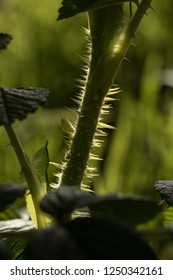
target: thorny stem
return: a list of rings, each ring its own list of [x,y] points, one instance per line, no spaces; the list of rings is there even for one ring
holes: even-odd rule
[[[121,32],[121,36],[118,36],[118,41],[114,42],[113,38],[110,38],[110,31],[114,33],[112,29],[112,23],[115,17],[112,13],[117,11],[116,8],[121,9],[122,5],[117,5],[92,12],[89,13],[89,19],[92,43],[92,49],[90,66],[90,70],[86,87],[85,93],[82,104],[76,130],[71,148],[68,162],[62,176],[61,184],[72,185],[81,185],[88,161],[100,114],[103,102],[104,99],[108,91],[111,86],[117,72],[121,63],[124,58],[139,25],[147,10],[151,5],[152,0],[143,0],[137,9],[133,17],[123,32]],[[106,43],[106,48],[99,54],[96,49],[97,62],[95,58],[95,54],[93,50],[93,42],[94,36],[92,37],[95,21],[95,17],[100,18],[100,29],[103,35],[108,34],[101,29],[103,28],[107,18],[108,22],[112,15],[111,30],[109,23],[107,27],[109,35],[108,41]],[[117,28],[117,22],[115,22],[115,28]],[[121,25],[123,21],[119,18]],[[98,44],[104,42],[97,42]],[[116,49],[113,48],[117,45]],[[101,17],[105,14],[105,17]],[[112,50],[109,50],[111,46]],[[97,29],[99,33],[99,29],[95,28]]]
[[[38,228],[46,226],[46,222],[43,214],[39,206],[41,200],[44,194],[43,189],[41,185],[37,176],[32,168],[20,142],[20,141],[17,136],[14,129],[13,129],[12,125],[5,125],[4,127],[10,140],[12,146],[14,150],[20,164],[23,173],[27,182],[34,205],[36,215]]]

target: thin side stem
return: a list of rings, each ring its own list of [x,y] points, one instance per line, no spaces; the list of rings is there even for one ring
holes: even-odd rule
[[[9,125],[4,126],[4,127],[10,140],[12,146],[14,150],[20,164],[21,168],[26,180],[27,184],[29,188],[30,192],[33,202],[36,214],[38,227],[45,227],[46,223],[44,216],[39,206],[41,200],[44,195],[43,189],[37,176],[33,170],[26,155],[20,142],[12,126],[10,125]]]

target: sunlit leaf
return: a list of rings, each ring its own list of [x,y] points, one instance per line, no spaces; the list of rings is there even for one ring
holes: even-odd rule
[[[48,191],[50,187],[49,188],[48,173],[49,157],[48,150],[47,145],[48,147],[48,142],[46,142],[45,146],[38,150],[34,156],[32,162],[31,161],[31,166],[38,177],[39,180],[42,185],[42,187]],[[35,209],[31,195],[29,191],[28,191],[25,197],[26,201],[27,209],[30,214],[32,220],[36,228],[37,228],[37,216],[35,210]]]
[[[45,145],[46,146],[44,146],[36,152],[31,163],[32,167],[37,175],[41,183],[49,189],[48,173],[49,159],[48,146],[48,142],[47,140]]]
[[[16,119],[21,120],[25,118],[26,118],[27,114],[36,111],[36,109],[46,101],[49,95],[49,91],[48,89],[40,88],[35,88],[30,87],[26,88],[0,88],[0,125],[8,125],[13,123]]]
[[[123,3],[126,2],[135,2],[137,5],[138,1],[136,0],[63,0],[62,3],[62,7],[60,7],[59,12],[58,20],[64,19],[70,17],[71,17],[79,13],[94,10],[99,9],[101,8],[110,6]]]
[[[32,198],[32,197],[29,191],[28,191],[25,196],[26,204],[27,209],[33,223],[36,228],[38,228],[37,217],[35,210],[34,204]]]

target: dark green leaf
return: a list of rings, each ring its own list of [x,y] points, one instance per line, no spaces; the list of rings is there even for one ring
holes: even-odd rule
[[[88,206],[93,214],[97,213],[98,214],[112,216],[126,221],[134,225],[141,224],[146,222],[154,218],[161,210],[156,202],[152,199],[147,197],[139,196],[134,196],[114,195],[98,196],[81,190],[75,186],[63,186],[50,192],[45,196],[41,202],[41,209],[47,213],[53,216],[58,220],[64,218],[67,214],[71,214],[75,209],[83,208]]]
[[[41,183],[42,183],[48,187],[46,188],[49,188],[48,175],[49,158],[48,147],[48,142],[47,140],[45,146],[38,150],[34,156],[32,161],[31,164],[37,175]]]
[[[36,109],[46,101],[49,95],[49,91],[48,89],[40,88],[35,88],[30,87],[26,88],[0,88],[0,125],[8,125],[13,123],[16,119],[21,120],[25,118],[26,118],[27,114],[36,111]]]
[[[102,215],[107,215],[116,217],[120,219],[124,220],[133,225],[136,225],[144,223],[154,218],[158,214],[159,214],[161,210],[156,202],[152,199],[147,197],[139,196],[134,196],[114,195],[108,195],[104,196],[96,197],[95,201],[88,205],[93,213],[98,213]]]
[[[26,190],[26,189],[23,185],[19,184],[15,184],[11,183],[12,184],[8,183],[10,184],[4,184],[0,185],[0,211],[1,211],[7,206],[12,203],[19,197],[23,196]]]
[[[61,259],[65,260],[70,259],[74,260],[79,259],[83,260],[86,259],[107,260],[111,259],[115,260],[119,259],[128,260],[138,260],[157,259],[154,253],[147,243],[143,241],[140,234],[124,222],[120,222],[115,219],[111,219],[102,217],[92,217],[90,218],[79,218],[63,224],[63,227],[58,224],[46,229],[36,231],[32,236],[28,246],[25,252],[26,259],[49,259],[47,260]]]
[[[104,7],[113,6],[111,5],[121,4],[125,2],[135,2],[137,5],[138,1],[136,0],[63,0],[62,3],[62,7],[60,7],[59,12],[58,20],[64,19],[70,17],[71,17],[79,13],[94,10],[99,9]]]
[[[4,33],[0,33],[0,49],[5,49],[12,39],[12,36],[8,34]]]
[[[39,260],[67,260],[82,259],[82,257],[77,245],[70,235],[69,232],[58,224],[58,225],[53,226],[46,229],[36,231],[32,236],[28,246],[25,252],[25,255],[26,259]]]

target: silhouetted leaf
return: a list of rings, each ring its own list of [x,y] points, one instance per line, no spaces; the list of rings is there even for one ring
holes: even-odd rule
[[[148,197],[140,196],[127,196],[119,194],[115,195],[116,194],[112,194],[110,195],[102,196],[98,196],[96,197],[94,202],[92,202],[88,205],[92,212],[95,213],[99,213],[102,215],[107,215],[116,217],[126,221],[131,224],[135,225],[139,224],[144,223],[154,218],[158,214],[159,214],[161,210],[156,202],[152,199]]]
[[[147,243],[143,240],[139,233],[133,229],[127,224],[123,222],[119,222],[115,219],[111,219],[102,217],[92,217],[90,218],[79,218],[63,224],[63,227],[58,224],[49,228],[37,231],[33,233],[25,254],[26,259],[50,259],[48,260],[60,259],[64,260],[68,259],[72,260],[81,259],[107,260],[111,259],[115,260],[119,259],[126,260],[140,260],[157,259],[154,253]]]
[[[160,193],[161,198],[165,200],[169,206],[173,206],[173,180],[160,180],[156,182],[154,186],[155,190]]]
[[[111,5],[121,4],[125,2],[135,2],[137,5],[138,1],[136,0],[63,0],[62,3],[62,7],[60,7],[59,12],[58,20],[64,19],[70,17],[71,17],[79,13],[94,10],[99,9],[104,7],[113,6]]]
[[[119,222],[115,219],[111,219],[102,217],[92,217],[90,218],[79,218],[71,221],[64,225],[78,246],[83,255],[85,259],[100,260],[144,260],[157,259],[155,254],[149,246],[142,238],[138,232],[133,229],[127,224],[123,222]]]
[[[34,233],[25,252],[25,259],[40,260],[67,260],[82,259],[82,255],[79,250],[77,245],[70,235],[67,230],[59,225],[54,226],[43,230],[39,230]]]
[[[141,224],[146,222],[154,218],[161,210],[156,202],[152,199],[148,197],[138,196],[127,196],[119,194],[112,194],[104,196],[93,195],[93,194],[83,191],[79,187],[73,186],[63,186],[50,192],[43,198],[40,205],[42,210],[60,220],[67,215],[71,214],[74,210],[86,207],[90,207],[91,213],[112,216],[126,221],[134,225]]]
[[[91,193],[81,190],[79,187],[75,186],[67,186],[63,185],[63,186],[49,192],[42,200],[40,204],[41,209],[47,213],[53,216],[58,220],[61,220],[72,213],[75,209],[86,207],[92,201],[93,201],[94,197]]]
[[[0,125],[8,125],[14,122],[16,119],[21,120],[25,118],[26,118],[27,114],[33,112],[41,105],[46,101],[49,95],[49,91],[48,89],[40,88],[35,88],[30,87],[26,88],[0,88]]]
[[[19,197],[23,196],[26,190],[26,189],[23,185],[19,184],[16,184],[11,183],[7,184],[4,184],[0,185],[0,211],[1,211],[7,206],[12,203]]]
[[[0,49],[5,49],[12,39],[12,36],[8,34],[4,33],[0,33]]]

